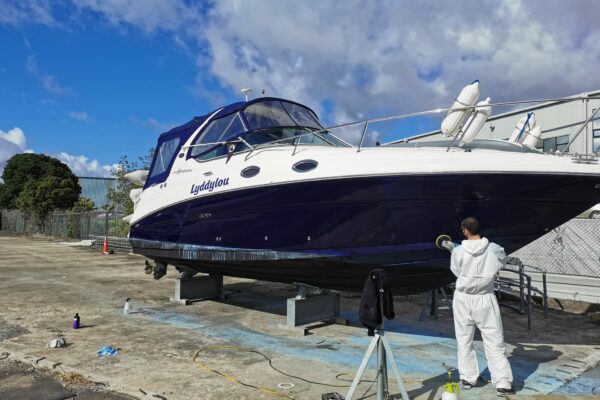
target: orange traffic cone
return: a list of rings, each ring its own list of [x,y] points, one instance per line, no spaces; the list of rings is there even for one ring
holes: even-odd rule
[[[107,237],[106,238],[105,236],[103,245],[103,249],[102,253],[105,254],[109,254],[108,244]]]

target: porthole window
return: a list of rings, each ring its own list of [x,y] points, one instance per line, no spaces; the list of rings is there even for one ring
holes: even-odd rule
[[[244,168],[241,172],[241,176],[245,178],[250,178],[255,176],[259,174],[260,170],[261,169],[257,166],[251,166]]]
[[[318,162],[314,160],[303,160],[296,163],[292,167],[294,171],[299,172],[306,172],[312,170],[316,168],[318,164]]]

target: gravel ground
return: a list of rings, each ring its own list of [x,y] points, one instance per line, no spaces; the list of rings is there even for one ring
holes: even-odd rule
[[[103,385],[92,382],[79,375],[57,371],[52,371],[42,368],[36,368],[27,364],[11,360],[4,352],[0,357],[0,399],[5,400],[64,400],[68,399],[87,400],[129,400],[134,398],[110,392],[106,392]]]

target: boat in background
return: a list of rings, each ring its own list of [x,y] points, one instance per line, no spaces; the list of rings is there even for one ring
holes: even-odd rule
[[[474,140],[491,111],[491,99],[479,103],[479,82],[468,85],[448,112],[442,127],[449,140],[417,143],[394,142],[371,147],[363,145],[370,120],[324,129],[315,113],[304,105],[284,99],[265,97],[225,106],[160,135],[150,171],[138,171],[128,177],[144,186],[131,194],[136,209],[128,219],[131,225],[129,240],[134,252],[156,261],[159,278],[170,264],[181,270],[290,283],[296,282],[329,289],[360,291],[370,269],[384,268],[395,294],[410,294],[430,290],[450,283],[454,278],[449,269],[449,253],[434,246],[439,234],[448,234],[457,241],[461,238],[459,222],[469,215],[481,220],[483,234],[512,253],[600,201],[600,168],[595,157],[546,155],[521,142],[536,128],[527,123],[520,124],[522,132],[514,141]],[[363,127],[359,145],[352,145],[334,133],[351,125]]]

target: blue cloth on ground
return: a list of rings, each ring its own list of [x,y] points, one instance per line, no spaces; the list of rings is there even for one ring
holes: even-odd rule
[[[110,346],[104,346],[97,351],[97,355],[98,357],[109,356],[113,356],[118,355],[118,350]]]

